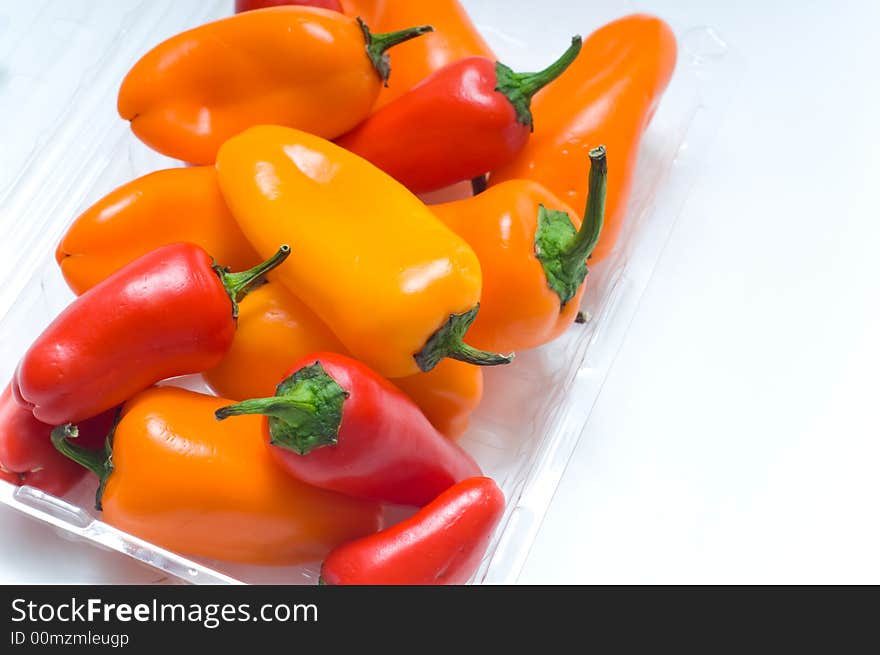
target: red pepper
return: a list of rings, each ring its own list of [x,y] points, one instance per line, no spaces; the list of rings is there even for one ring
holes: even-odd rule
[[[469,57],[450,64],[432,74],[415,87],[376,112],[352,131],[337,139],[337,143],[371,162],[402,183],[415,193],[427,192],[479,176],[510,161],[526,144],[533,127],[530,105],[532,96],[565,71],[578,55],[581,47],[581,37],[574,37],[570,48],[552,65],[539,73],[516,73],[506,66],[483,57]]]
[[[475,572],[487,548],[492,534],[502,516],[505,502],[502,492],[490,478],[476,477],[461,482],[449,489],[413,516],[384,531],[348,542],[334,549],[322,564],[320,583],[331,585],[410,585],[465,584]]]
[[[286,259],[290,249],[284,245],[273,258],[243,273],[229,273],[216,264],[204,250],[191,243],[179,243],[161,247],[133,261],[75,300],[52,322],[27,351],[19,365],[12,388],[17,401],[29,407],[38,420],[55,425],[87,419],[101,413],[165,378],[201,372],[217,365],[229,349],[234,335],[238,301],[256,280]]]
[[[479,467],[461,447],[443,437],[404,393],[365,365],[344,355],[329,353],[319,353],[300,359],[278,386],[275,397],[247,400],[215,411],[217,419],[246,414],[262,414],[268,417],[264,423],[267,438],[278,461],[296,478],[312,485],[358,497],[402,505],[424,506],[442,492],[463,479],[481,474]]]
[[[30,485],[55,495],[63,495],[84,476],[86,470],[58,452],[52,444],[50,437],[53,427],[35,419],[31,411],[15,402],[12,396],[11,385],[7,385],[0,396],[0,478],[16,485]],[[99,448],[112,427],[116,414],[115,408],[80,424],[80,437],[84,445],[91,448]]]
[[[236,0],[235,5],[235,13],[239,13],[268,7],[285,6],[306,6],[322,8],[336,11],[341,13],[343,10],[339,0]]]

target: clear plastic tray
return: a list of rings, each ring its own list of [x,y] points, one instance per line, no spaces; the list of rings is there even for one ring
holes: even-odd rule
[[[231,12],[231,3],[171,0],[52,0],[41,3],[32,23],[26,25],[0,6],[0,125],[17,127],[5,136],[0,188],[0,280],[0,376],[7,380],[32,339],[73,299],[54,261],[55,246],[68,225],[85,208],[118,185],[154,169],[180,165],[145,148],[114,112],[117,87],[131,64],[151,46],[174,33]],[[727,97],[738,74],[737,60],[721,37],[709,27],[672,24],[679,39],[679,61],[675,76],[643,141],[625,228],[616,255],[591,270],[582,307],[591,318],[587,325],[575,325],[559,340],[535,351],[521,352],[512,366],[486,371],[485,398],[461,442],[500,485],[509,501],[506,512],[474,581],[488,583],[515,582],[586,422],[687,194],[696,177]],[[258,567],[182,557],[104,524],[92,508],[94,480],[86,480],[62,499],[0,481],[0,502],[55,527],[62,535],[118,551],[181,580],[196,583],[315,583],[318,564],[296,567]],[[529,70],[553,59],[574,31],[586,35],[610,19],[645,8],[622,0],[594,4],[555,0],[540,3],[463,0],[501,60],[519,70]],[[201,379],[193,377],[173,382],[201,389]]]

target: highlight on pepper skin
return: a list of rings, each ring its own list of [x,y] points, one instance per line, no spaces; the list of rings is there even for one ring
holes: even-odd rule
[[[247,11],[190,29],[157,45],[136,62],[121,83],[117,104],[119,116],[130,122],[133,133],[146,144],[164,155],[195,164],[211,164],[224,141],[252,125],[275,124],[295,127],[332,139],[350,130],[368,115],[383,85],[391,75],[387,49],[431,31],[431,25],[410,25],[385,35],[371,31],[365,22],[340,13],[308,7],[281,6],[261,11]]]
[[[264,415],[265,438],[282,467],[297,479],[320,488],[395,505],[424,506],[451,486],[465,478],[482,475],[479,465],[461,447],[438,432],[413,401],[391,383],[361,363],[349,357],[333,353],[316,353],[295,363],[279,382],[275,396],[245,400],[216,410],[217,420],[236,420],[232,416]]]

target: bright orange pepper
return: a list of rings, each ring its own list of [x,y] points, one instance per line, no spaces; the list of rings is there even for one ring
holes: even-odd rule
[[[360,16],[376,31],[392,31],[418,24],[430,24],[435,32],[403,45],[395,50],[393,74],[386,87],[380,93],[375,109],[379,109],[406,92],[432,73],[457,60],[471,56],[482,56],[495,62],[497,58],[475,27],[465,11],[457,0],[432,0],[428,1],[398,0],[342,0],[343,9],[349,16]]]
[[[273,254],[281,235],[292,244],[294,253],[273,276],[295,294],[331,328],[350,353],[387,378],[399,378],[431,369],[445,356],[476,364],[492,365],[509,363],[511,357],[478,351],[461,340],[477,312],[481,286],[480,263],[470,246],[442,224],[414,194],[376,167],[335,144],[305,132],[277,126],[260,126],[249,129],[226,142],[218,153],[217,168],[221,190],[243,233],[259,253],[273,243]]]
[[[539,183],[525,180],[511,180],[492,187],[472,198],[432,206],[432,210],[446,224],[469,243],[480,259],[483,273],[483,285],[480,310],[468,333],[469,340],[480,348],[521,350],[539,346],[558,337],[575,320],[585,286],[586,263],[600,236],[603,220],[606,173],[605,150],[597,148],[590,153],[590,191],[583,224],[577,213]]]
[[[192,242],[202,247],[218,261],[234,270],[247,270],[262,261],[247,241],[229,212],[221,195],[213,166],[161,170],[134,180],[114,190],[89,208],[74,221],[62,239],[56,251],[56,259],[69,286],[79,296],[127,264],[158,247],[177,242]]]
[[[389,34],[373,34],[353,17],[324,9],[285,6],[237,14],[178,34],[153,48],[135,64],[123,81],[118,98],[118,111],[141,140],[163,154],[196,164],[211,164],[221,143],[251,125],[277,124],[297,127],[330,139],[342,135],[363,120],[370,112],[389,71],[385,49],[430,30],[426,27],[412,28]]]
[[[593,261],[600,261],[614,249],[624,218],[641,136],[650,120],[674,70],[676,58],[676,43],[673,31],[661,20],[647,15],[633,15],[615,21],[596,31],[584,41],[582,50],[576,61],[555,81],[536,95],[532,102],[535,130],[525,148],[508,164],[491,173],[490,186],[512,179],[529,179],[539,182],[572,207],[584,207],[587,190],[587,176],[583,174],[583,165],[589,150],[599,144],[606,145],[612,163],[608,178],[605,223],[601,240],[593,253]]]
[[[218,366],[204,373],[203,377],[218,395],[237,400],[272,396],[292,363],[312,353],[321,352],[347,353],[343,345],[312,311],[279,284],[271,282],[249,293],[247,303],[242,303],[239,312],[236,335],[231,349]],[[483,378],[480,368],[452,360],[443,360],[431,371],[393,380],[420,408],[438,431],[451,438],[459,437],[468,427],[470,414],[475,410],[481,399]]]
[[[96,452],[77,447],[69,425],[55,429],[52,440],[62,453],[97,473],[101,481],[97,497],[105,522],[163,547],[188,555],[259,564],[293,564],[320,559],[341,542],[376,532],[381,526],[381,506],[323,490],[296,481],[276,464],[263,439],[261,416],[244,417],[234,422],[217,422],[214,412],[232,401],[173,387],[158,387],[142,392],[127,402],[107,448]]]

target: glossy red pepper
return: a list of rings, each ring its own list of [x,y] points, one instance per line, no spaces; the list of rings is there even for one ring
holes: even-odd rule
[[[86,470],[62,455],[53,447],[50,436],[53,427],[35,419],[31,411],[15,402],[12,396],[11,385],[7,385],[0,396],[0,478],[16,485],[29,485],[55,495],[63,495],[85,475]],[[80,424],[81,440],[84,445],[91,448],[99,447],[111,430],[116,414],[115,408]]]
[[[12,386],[16,401],[29,407],[38,420],[55,425],[87,419],[108,410],[155,383],[170,377],[201,372],[217,365],[233,343],[238,300],[247,292],[248,287],[287,257],[290,248],[283,246],[273,258],[245,272],[229,273],[216,264],[202,248],[187,242],[161,247],[133,261],[79,297],[60,314],[35,341],[21,360]]]
[[[381,532],[348,542],[334,549],[322,563],[321,582],[328,585],[413,585],[464,584],[472,577],[486,551],[493,532],[503,514],[505,502],[502,492],[490,478],[476,477],[465,480],[450,488],[413,516]]]
[[[352,131],[336,140],[338,144],[366,159],[402,183],[415,193],[424,193],[479,176],[510,161],[525,145],[533,128],[530,104],[532,96],[565,71],[581,50],[581,37],[575,37],[567,51],[545,70],[535,73],[516,73],[503,64],[481,57],[471,57],[454,62],[437,71],[406,93],[376,112]]]
[[[216,417],[221,420],[238,415],[261,414],[267,417],[264,423],[267,438],[278,461],[296,478],[312,485],[354,496],[402,505],[423,506],[454,484],[466,478],[481,475],[478,465],[462,448],[441,435],[402,391],[360,362],[340,354],[319,353],[300,359],[279,385],[275,397],[248,400],[216,410]]]
[[[340,12],[344,11],[343,10],[339,0],[236,0],[235,5],[235,13],[239,13],[268,7],[285,6],[305,6],[322,8]]]

